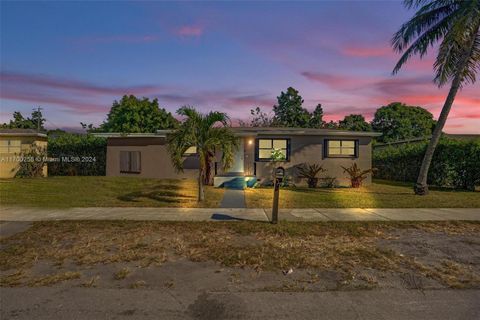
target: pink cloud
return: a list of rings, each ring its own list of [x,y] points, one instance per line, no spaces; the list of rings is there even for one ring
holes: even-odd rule
[[[266,94],[257,94],[255,95],[246,95],[230,97],[227,99],[234,105],[250,106],[253,108],[257,106],[273,106],[276,100],[272,97],[270,97]]]
[[[301,75],[310,80],[324,84],[335,89],[341,89],[354,86],[359,87],[357,86],[362,86],[366,85],[375,81],[376,80],[366,77],[347,76],[345,75],[333,74],[318,72],[312,72],[306,71],[301,73]]]
[[[130,94],[146,94],[155,92],[159,90],[159,86],[141,86],[127,87],[107,86],[103,86],[87,82],[44,75],[39,75],[2,71],[0,74],[0,79],[3,87],[11,85],[16,87],[21,86],[25,87],[29,86],[40,87],[51,89],[60,89],[81,92],[87,94],[98,94],[102,95],[109,94],[119,95]],[[4,90],[2,87],[2,94]]]
[[[312,81],[326,85],[340,95],[335,104],[327,104],[324,108],[327,120],[341,120],[346,114],[357,113],[363,114],[369,121],[373,116],[376,108],[394,101],[398,101],[427,108],[437,118],[448,93],[448,88],[439,88],[433,83],[432,78],[428,75],[413,77],[383,77],[347,75],[310,72],[301,72],[303,76]],[[480,118],[480,111],[475,110],[480,106],[480,97],[477,90],[474,86],[466,88],[457,94],[448,122],[458,119],[476,121]],[[341,105],[342,101],[353,101],[356,107],[346,106]],[[473,130],[469,126],[465,130]]]
[[[43,106],[52,104],[61,106],[74,112],[78,114],[99,113],[108,111],[110,106],[107,104],[103,104],[96,102],[87,101],[76,99],[72,97],[68,97],[52,96],[44,94],[37,92],[33,92],[9,91],[5,92],[2,90],[0,97],[3,99],[7,99],[11,100],[28,102],[34,104],[38,104]]]
[[[176,34],[183,37],[199,37],[203,34],[204,30],[205,29],[201,26],[197,25],[184,25],[175,30],[175,34]]]
[[[462,128],[466,127],[462,124],[446,124],[445,127],[448,128],[454,129],[458,128]]]
[[[122,35],[104,36],[82,37],[84,38],[75,39],[73,42],[77,44],[93,44],[97,43],[99,44],[120,43],[149,43],[159,41],[160,37],[157,35],[147,34],[149,35]]]
[[[353,57],[369,58],[373,57],[392,56],[393,52],[392,48],[388,46],[373,46],[371,47],[351,45],[340,49],[340,51],[344,56]]]
[[[0,98],[15,101],[21,101],[30,103],[33,105],[39,105],[48,106],[49,108],[57,106],[78,114],[95,113],[105,113],[110,108],[112,101],[126,94],[143,95],[147,95],[167,89],[163,87],[150,85],[138,86],[107,86],[95,84],[95,83],[39,74],[30,74],[2,71],[0,75],[1,86],[0,91]]]

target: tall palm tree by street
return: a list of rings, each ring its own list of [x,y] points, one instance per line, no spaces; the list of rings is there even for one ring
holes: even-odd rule
[[[419,8],[412,19],[402,25],[398,32],[393,36],[392,45],[396,51],[403,54],[393,70],[395,75],[413,55],[425,56],[429,48],[439,42],[439,49],[434,65],[435,75],[434,82],[440,87],[451,82],[451,86],[424,156],[415,188],[415,193],[419,195],[428,194],[427,176],[434,152],[439,140],[444,126],[458,90],[465,84],[473,84],[476,79],[476,73],[480,68],[480,0],[404,0],[404,5],[408,8]]]
[[[224,113],[212,111],[205,115],[198,112],[193,107],[185,106],[177,110],[177,114],[186,117],[179,127],[168,135],[168,146],[170,155],[174,166],[177,171],[183,171],[184,154],[189,147],[196,147],[199,160],[198,191],[198,201],[202,201],[205,199],[204,192],[204,184],[210,184],[211,180],[211,162],[215,154],[215,150],[221,150],[223,168],[228,169],[233,163],[234,153],[238,147],[238,140],[228,126],[229,120],[228,116]]]

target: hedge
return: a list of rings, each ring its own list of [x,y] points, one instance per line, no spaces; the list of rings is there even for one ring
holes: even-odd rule
[[[106,161],[106,139],[83,134],[71,134],[67,133],[54,137],[49,137],[47,151],[48,157],[51,158],[48,164],[48,175],[53,176],[77,175],[88,176],[92,176],[105,175]]]
[[[443,137],[440,141],[435,151],[428,177],[428,183],[435,186],[450,187],[471,190],[475,190],[475,186],[480,185],[480,139],[467,141],[455,140]],[[375,177],[383,179],[410,182],[415,182],[418,176],[422,160],[427,146],[427,142],[412,144],[375,149],[373,153],[373,166],[379,170],[375,173]]]

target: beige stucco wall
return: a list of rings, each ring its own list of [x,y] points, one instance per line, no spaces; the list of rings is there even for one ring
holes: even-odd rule
[[[19,161],[21,157],[22,153],[27,152],[30,150],[33,143],[41,148],[47,149],[47,143],[46,138],[41,138],[33,136],[12,136],[2,135],[0,137],[0,141],[15,140],[19,140],[21,144],[20,151],[15,153],[1,152],[0,150],[0,178],[13,178],[17,172],[19,168]],[[45,164],[43,168],[43,177],[48,175],[47,165]]]
[[[338,185],[349,185],[350,182],[343,170],[341,166],[350,167],[355,161],[362,170],[371,168],[371,137],[344,136],[340,137],[327,136],[268,136],[267,138],[291,138],[291,148],[290,161],[286,162],[280,162],[275,164],[271,162],[256,162],[256,176],[263,181],[271,179],[272,172],[274,166],[281,166],[285,168],[296,184],[305,184],[306,182],[297,178],[293,167],[303,163],[311,164],[316,163],[322,165],[327,171],[320,174],[320,177],[330,176],[336,178]],[[325,158],[324,153],[323,146],[325,139],[350,139],[359,141],[358,158]],[[247,137],[245,145],[245,161],[251,164],[245,164],[245,168],[251,167],[255,158],[255,137]],[[366,184],[372,183],[370,175],[363,183]],[[247,174],[253,174],[253,168],[245,173]],[[253,141],[253,143],[248,143],[248,140]],[[262,138],[261,136],[256,138]]]
[[[165,145],[148,145],[144,146],[107,146],[107,153],[106,176],[126,176],[152,178],[175,179],[187,178],[192,179],[197,178],[198,174],[198,170],[192,169],[185,169],[183,173],[177,173],[171,163],[167,149]],[[120,151],[141,151],[141,173],[120,173]],[[196,160],[189,157],[188,161],[192,162]]]
[[[317,163],[323,166],[327,171],[320,174],[320,177],[330,176],[336,178],[339,185],[349,185],[349,181],[341,166],[350,167],[355,161],[362,170],[371,168],[371,137],[344,136],[338,137],[332,136],[255,136],[250,137],[243,137],[244,165],[244,174],[253,176],[254,170],[254,163],[256,163],[256,176],[264,182],[270,180],[274,164],[270,162],[255,162],[255,138],[290,138],[291,144],[290,161],[277,163],[275,165],[284,167],[297,185],[307,184],[306,182],[297,178],[294,166],[304,163],[312,164]],[[197,164],[197,159],[193,156],[186,158],[186,168],[184,173],[177,173],[173,167],[165,144],[143,146],[123,145],[108,145],[107,150],[107,161],[106,172],[107,176],[128,176],[169,179],[188,178],[197,178],[198,172],[192,164]],[[358,158],[325,158],[323,152],[323,146],[325,139],[350,139],[359,141]],[[141,151],[141,173],[120,173],[120,151]],[[221,165],[221,152],[217,152],[216,156],[218,164],[218,174],[222,174]],[[366,184],[371,183],[371,175],[363,183]]]

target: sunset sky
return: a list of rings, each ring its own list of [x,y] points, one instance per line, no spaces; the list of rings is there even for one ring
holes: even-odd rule
[[[48,127],[79,128],[79,122],[101,124],[113,101],[125,94],[158,98],[161,106],[173,112],[182,105],[194,105],[204,112],[213,109],[227,112],[233,119],[246,119],[251,108],[258,106],[269,113],[277,96],[289,86],[296,88],[305,100],[305,107],[311,110],[319,103],[323,105],[327,120],[338,120],[351,113],[360,113],[371,119],[375,109],[390,102],[399,101],[425,107],[437,117],[449,87],[438,89],[433,83],[433,56],[413,60],[396,77],[390,74],[398,57],[389,46],[392,34],[414,13],[403,8],[401,2],[392,1],[320,2],[205,2],[201,3],[185,2],[40,2],[1,2],[1,58],[0,122],[7,122],[15,109],[29,116],[33,107],[42,106]],[[457,97],[445,129],[449,133],[480,133],[480,86],[478,82],[463,89]]]

